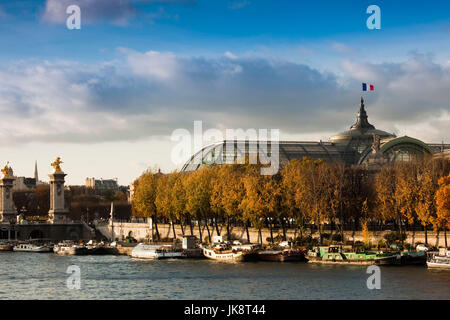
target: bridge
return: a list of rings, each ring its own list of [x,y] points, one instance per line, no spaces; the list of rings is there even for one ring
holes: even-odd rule
[[[74,240],[74,241],[95,239],[96,235],[95,230],[87,225],[85,222],[76,222],[60,224],[42,223],[29,223],[23,224],[0,224],[0,240],[18,240],[41,239],[46,239],[51,241]]]

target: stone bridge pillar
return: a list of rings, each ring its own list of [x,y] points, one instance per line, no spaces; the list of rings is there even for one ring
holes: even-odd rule
[[[59,157],[58,157],[52,165],[55,169],[55,173],[49,174],[50,180],[50,202],[49,219],[50,223],[58,224],[63,223],[67,223],[67,215],[69,212],[65,206],[64,191],[64,177],[67,175],[61,170],[60,165],[62,162]]]
[[[5,167],[1,170],[4,176],[0,181],[0,222],[15,223],[17,219],[17,211],[13,201],[13,195],[12,191],[13,187],[13,182],[15,179],[13,175],[13,171],[11,167],[9,167],[7,162]]]

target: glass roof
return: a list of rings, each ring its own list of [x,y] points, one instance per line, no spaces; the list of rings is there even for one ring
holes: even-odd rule
[[[245,163],[246,154],[249,158],[250,163],[255,163],[258,156],[262,162],[270,163],[270,158],[276,159],[276,155],[277,149],[279,154],[279,162],[281,166],[285,166],[290,160],[295,159],[301,160],[303,157],[307,156],[313,159],[322,159],[325,161],[342,161],[348,164],[354,164],[359,155],[354,149],[349,148],[345,145],[328,142],[307,142],[281,141],[277,144],[263,141],[224,141],[205,147],[201,150],[192,156],[190,160],[183,166],[182,171],[194,171],[206,164]]]

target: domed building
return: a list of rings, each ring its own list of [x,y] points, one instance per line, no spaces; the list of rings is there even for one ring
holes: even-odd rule
[[[363,165],[367,167],[374,163],[385,164],[397,161],[410,161],[427,156],[438,157],[447,154],[450,149],[450,144],[425,143],[417,139],[406,136],[398,137],[392,133],[377,129],[369,122],[363,98],[361,98],[360,107],[355,123],[348,130],[338,133],[330,138],[328,142],[298,141],[278,141],[279,167],[285,166],[292,159],[301,159],[306,156],[315,159],[321,159],[328,162],[340,161],[348,165]],[[183,167],[181,171],[194,171],[206,164],[244,163],[245,159],[251,159],[266,154],[270,157],[272,149],[272,145],[276,146],[273,142],[240,140],[229,141],[225,140],[205,147],[193,155]]]

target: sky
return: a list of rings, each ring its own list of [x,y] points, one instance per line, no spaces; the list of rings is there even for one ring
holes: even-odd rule
[[[85,177],[118,178],[120,185],[127,185],[149,167],[159,167],[164,173],[182,167],[182,161],[173,162],[172,152],[178,143],[170,139],[176,129],[183,129],[193,134],[194,121],[202,121],[204,129],[279,129],[281,140],[327,141],[334,133],[347,129],[354,123],[361,95],[365,97],[369,121],[379,129],[435,143],[450,142],[450,1],[423,1],[343,0],[339,1],[237,0],[2,0],[0,7],[0,166],[9,161],[17,176],[32,176],[37,160],[40,179],[46,181],[51,170],[50,164],[56,156],[62,157],[67,184],[84,184]],[[381,28],[370,30],[366,25],[368,5],[378,4],[381,12]],[[81,14],[81,29],[68,29],[66,8],[71,5],[79,5]],[[375,92],[361,93],[361,82],[374,84]]]

